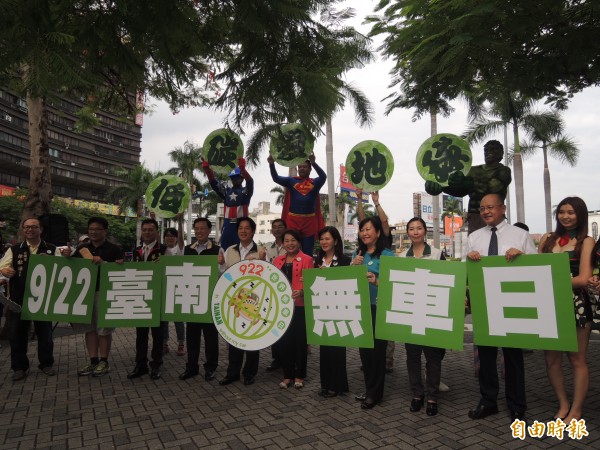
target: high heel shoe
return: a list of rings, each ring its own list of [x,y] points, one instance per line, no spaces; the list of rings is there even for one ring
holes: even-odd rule
[[[293,382],[291,379],[285,379],[279,383],[280,390],[281,389],[286,389],[292,386]]]

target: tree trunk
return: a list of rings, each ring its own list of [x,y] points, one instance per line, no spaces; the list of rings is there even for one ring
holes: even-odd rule
[[[523,174],[523,169],[519,139],[518,126],[517,121],[513,119],[513,126],[514,148],[513,166],[515,185],[515,192],[517,212],[517,222],[525,223],[524,193]]]
[[[543,141],[542,151],[543,149],[543,158],[544,162],[543,177],[544,189],[545,205],[546,227],[547,232],[552,232],[551,193],[551,185],[549,169],[548,165],[547,148],[547,143]]]
[[[51,178],[48,143],[48,118],[45,99],[44,97],[33,97],[28,94],[26,99],[28,110],[29,130],[30,152],[30,173],[29,188],[25,202],[22,217],[23,219],[27,218],[36,217],[50,213],[50,204],[52,195],[51,190]]]
[[[433,206],[432,210],[433,220],[433,229],[434,247],[440,248],[440,240],[439,219],[440,215],[439,196],[435,195],[437,196],[432,196],[432,200]],[[437,135],[437,113],[436,109],[432,107],[430,110],[431,126],[431,136]]]
[[[327,178],[329,210],[327,225],[337,226],[337,214],[335,194],[335,180],[333,158],[332,122],[330,117],[326,122],[326,168]]]
[[[512,224],[511,217],[511,205],[510,190],[510,186],[508,186],[507,189],[505,201],[506,207],[506,214],[508,222]],[[507,125],[505,122],[503,127],[504,147],[504,162],[507,163],[508,159],[508,132]]]

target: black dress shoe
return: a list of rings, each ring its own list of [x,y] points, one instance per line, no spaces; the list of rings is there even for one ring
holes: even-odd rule
[[[422,396],[421,398],[413,398],[411,401],[410,408],[409,408],[411,412],[416,412],[420,411],[424,404],[424,400]]]
[[[366,397],[366,393],[362,393],[355,396],[355,400],[357,401],[361,401],[361,402],[366,400],[367,396]]]
[[[162,375],[161,371],[159,367],[154,367],[156,368],[152,368],[150,374],[151,379],[156,380],[160,379]]]
[[[278,370],[281,366],[279,362],[277,360],[273,360],[266,368],[266,371],[270,372]]]
[[[427,402],[426,413],[429,416],[433,416],[437,415],[438,411],[438,407],[437,402]]]
[[[186,380],[195,376],[199,374],[199,371],[195,370],[186,369],[179,377],[180,380]]]
[[[205,379],[206,381],[210,381],[214,379],[215,377],[215,371],[213,371],[207,370],[205,373]]]
[[[520,412],[514,411],[511,410],[510,415],[512,421],[517,420],[525,421],[525,414],[524,412]]]
[[[132,372],[127,375],[128,380],[129,379],[133,379],[138,378],[144,375],[149,373],[149,370],[147,366],[145,367],[141,366],[143,367],[136,366]]]
[[[244,377],[244,385],[248,386],[249,385],[253,384],[255,381],[255,377],[251,376],[252,377]]]
[[[361,404],[361,408],[366,410],[367,409],[371,409],[378,403],[373,400],[374,399],[366,398]]]
[[[338,394],[338,392],[326,389],[321,391],[321,396],[323,396],[325,398],[332,398],[337,396]]]
[[[499,413],[497,406],[485,406],[480,404],[474,409],[469,411],[468,415],[471,419],[475,420],[482,419],[491,415]]]
[[[226,376],[221,380],[219,382],[220,385],[225,386],[223,385],[228,385],[236,381],[239,381],[239,377],[235,378],[230,378]]]

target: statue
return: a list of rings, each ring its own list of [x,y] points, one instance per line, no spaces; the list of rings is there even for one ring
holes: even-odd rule
[[[484,152],[485,164],[472,166],[467,176],[458,171],[451,174],[448,178],[448,186],[444,187],[433,181],[426,181],[425,186],[425,191],[431,195],[438,195],[443,192],[456,197],[462,197],[469,194],[468,215],[468,230],[469,234],[485,225],[479,214],[480,201],[485,195],[493,193],[498,194],[504,199],[506,196],[508,187],[512,180],[511,169],[501,163],[504,153],[503,145],[498,140],[490,140],[484,146]]]

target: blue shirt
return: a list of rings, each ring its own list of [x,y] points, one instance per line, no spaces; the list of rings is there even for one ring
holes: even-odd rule
[[[369,253],[365,253],[363,261],[363,265],[367,266],[367,272],[372,272],[379,280],[380,264],[380,260],[379,256],[374,257]],[[369,283],[369,287],[370,301],[371,305],[375,305],[377,301],[378,291],[378,287],[371,283]],[[392,251],[388,249],[384,249],[381,254],[381,256],[396,256]],[[353,259],[356,255],[356,252],[353,253]]]

